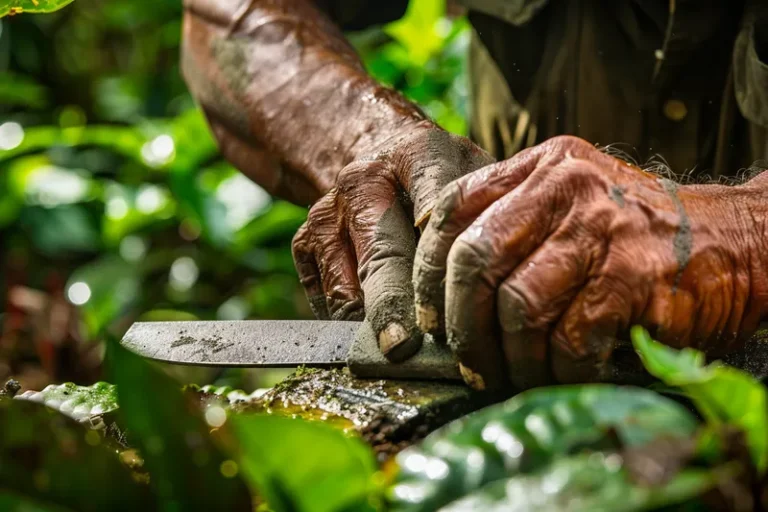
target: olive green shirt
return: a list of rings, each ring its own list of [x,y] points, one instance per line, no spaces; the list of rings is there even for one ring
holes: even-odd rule
[[[768,160],[768,0],[455,0],[467,8],[474,31],[470,49],[471,113],[471,137],[500,160],[555,135],[574,134],[600,145],[613,144],[643,164],[653,158],[668,163],[674,172],[715,176],[735,174],[761,160]],[[406,2],[389,3],[387,18],[395,17]]]

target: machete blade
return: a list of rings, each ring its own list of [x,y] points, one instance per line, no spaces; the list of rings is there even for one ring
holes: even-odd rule
[[[253,320],[245,321],[136,322],[122,338],[121,344],[137,354],[152,359],[177,364],[212,366],[261,367],[294,367],[302,365],[317,367],[340,367],[345,365],[348,351],[362,322],[345,321],[285,320]]]

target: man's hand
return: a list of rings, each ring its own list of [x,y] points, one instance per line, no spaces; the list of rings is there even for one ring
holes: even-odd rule
[[[238,168],[274,194],[301,204],[314,203],[307,222],[293,241],[296,264],[314,310],[319,318],[352,319],[366,314],[378,336],[382,352],[394,361],[408,357],[420,347],[421,337],[413,316],[412,266],[415,249],[414,227],[426,219],[440,190],[451,181],[492,161],[490,157],[464,138],[452,136],[431,123],[416,105],[371,78],[348,42],[313,0],[273,0],[266,2],[243,0],[185,0],[184,39],[182,67],[187,84],[206,114],[223,155]]]
[[[451,181],[492,161],[491,157],[465,138],[452,135],[426,122],[387,140],[380,148],[373,148],[345,167],[338,176],[337,186],[312,206],[307,222],[294,237],[293,252],[300,277],[314,311],[319,318],[346,319],[362,319],[364,312],[377,335],[382,352],[391,360],[398,361],[408,357],[419,349],[422,337],[416,326],[413,312],[412,269],[416,245],[414,226],[420,227],[425,223],[440,191]]]
[[[452,183],[442,192],[418,246],[414,269],[415,299],[418,323],[424,332],[447,334],[448,343],[460,359],[465,380],[475,388],[498,387],[510,381],[520,389],[542,384],[600,380],[602,364],[610,357],[616,338],[625,336],[635,322],[654,330],[657,338],[675,347],[694,346],[715,355],[732,350],[743,336],[756,329],[768,302],[766,223],[768,216],[767,178],[758,177],[741,186],[679,185],[604,154],[580,138],[558,137],[506,161],[489,165]]]

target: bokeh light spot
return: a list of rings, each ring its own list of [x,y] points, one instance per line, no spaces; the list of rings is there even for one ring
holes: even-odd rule
[[[13,122],[6,122],[0,125],[0,150],[11,150],[19,146],[22,142],[25,136],[23,128],[19,123]]]
[[[234,478],[238,473],[239,469],[237,463],[232,460],[226,460],[221,463],[220,467],[220,471],[223,476],[227,478]]]
[[[87,283],[83,282],[74,282],[69,288],[67,292],[67,296],[70,302],[75,305],[84,305],[90,300],[91,296],[91,290]]]
[[[214,428],[218,428],[222,426],[226,421],[227,417],[226,412],[222,407],[216,405],[212,405],[206,409],[204,416],[206,423],[210,426]]]
[[[191,257],[184,256],[175,260],[171,266],[170,273],[170,283],[171,287],[178,291],[183,292],[189,290],[195,283],[199,276],[199,269],[195,261]]]
[[[173,139],[170,135],[164,134],[154,138],[143,145],[141,151],[141,157],[146,164],[152,167],[160,167],[168,163],[173,159],[175,152],[175,144]]]

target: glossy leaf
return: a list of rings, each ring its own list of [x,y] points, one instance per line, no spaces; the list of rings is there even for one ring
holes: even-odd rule
[[[229,421],[240,445],[241,455],[239,463],[250,482],[266,500],[271,510],[278,512],[330,512],[375,510],[375,494],[372,485],[376,464],[371,450],[358,439],[347,436],[338,430],[323,424],[284,417],[264,415],[234,416]]]
[[[645,444],[661,435],[691,437],[698,425],[692,415],[677,403],[645,389],[601,385],[588,385],[536,389],[521,394],[502,404],[492,406],[454,422],[428,436],[420,446],[409,448],[397,456],[399,474],[390,495],[395,510],[420,511],[434,510],[488,483],[520,474],[532,473],[567,455],[587,450],[616,450],[619,446],[636,446]]]
[[[765,471],[768,463],[768,391],[761,383],[745,372],[738,369],[717,363],[705,367],[704,353],[691,349],[678,351],[653,340],[645,329],[636,325],[631,331],[632,341],[647,370],[653,375],[669,385],[680,387],[688,394],[708,422],[715,424],[727,424],[741,428],[745,433],[752,458],[760,471]]]
[[[104,446],[102,437],[98,432],[87,429],[73,420],[40,404],[19,400],[1,400],[0,405],[0,488],[45,503],[52,503],[83,512],[113,510],[115,504],[119,502],[123,510],[152,510],[155,505],[147,486],[136,483],[127,468],[121,464],[115,454]]]
[[[585,454],[556,461],[544,470],[530,475],[521,475],[491,483],[445,507],[441,508],[441,512],[467,512],[472,511],[495,512],[523,512],[538,510],[550,512],[639,511],[652,510],[660,506],[673,506],[699,496],[715,485],[717,473],[713,471],[699,470],[684,470],[667,483],[651,487],[633,484],[622,466],[621,456],[617,454]]]
[[[184,396],[178,383],[152,366],[147,361],[112,342],[109,346],[109,369],[118,390],[119,416],[131,443],[139,448],[151,477],[149,482],[165,510],[250,510],[250,498],[247,488],[237,473],[226,469],[231,462],[214,443],[209,434],[210,427],[202,418],[199,409]]]
[[[20,14],[24,12],[35,13],[48,13],[56,11],[71,3],[74,0],[0,0],[0,17],[12,14]]]

